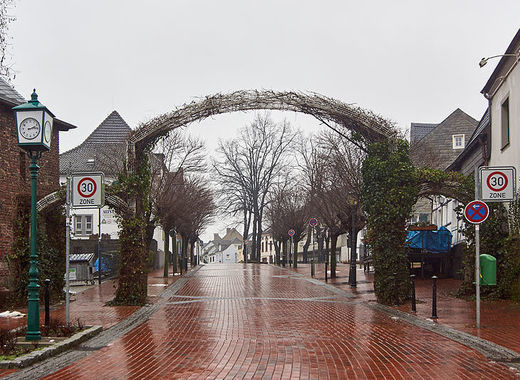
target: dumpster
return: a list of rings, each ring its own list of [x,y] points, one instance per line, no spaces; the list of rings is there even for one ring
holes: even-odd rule
[[[480,254],[480,266],[481,272],[480,281],[481,285],[496,285],[496,259],[494,256],[486,254]]]

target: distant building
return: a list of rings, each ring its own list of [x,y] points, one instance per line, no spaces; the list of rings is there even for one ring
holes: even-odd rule
[[[117,111],[113,111],[80,145],[60,155],[59,160],[60,182],[65,185],[67,173],[70,167],[71,173],[92,172],[104,172],[105,184],[110,184],[117,179],[117,175],[123,168],[123,163],[126,152],[126,140],[132,130]],[[107,205],[102,208],[78,208],[72,210],[72,238],[77,241],[97,238],[100,231],[102,238],[118,239],[119,231],[115,211]],[[157,249],[158,253],[155,258],[154,267],[158,268],[164,265],[164,257],[162,249],[166,238],[172,239],[158,226],[154,231],[152,247]],[[92,245],[85,243],[72,244],[73,253],[90,253],[84,251]],[[151,163],[159,164],[160,155],[154,155],[155,160]]]
[[[241,253],[243,241],[242,236],[235,228],[227,228],[226,233],[222,239],[216,232],[212,240],[202,246],[201,261],[207,263],[237,263],[241,261],[239,257],[239,251]]]
[[[479,123],[473,118],[460,109],[457,109],[446,118],[421,139],[411,142],[411,159],[417,167],[425,166],[441,170],[447,170],[462,152],[471,139]],[[459,205],[459,201],[441,196],[432,196],[420,199],[415,206],[411,222],[427,222],[446,227],[453,235],[452,244],[458,243],[462,238],[459,232],[462,223],[457,218],[455,210]],[[412,123],[410,132],[412,136],[417,125],[425,125],[418,123]]]

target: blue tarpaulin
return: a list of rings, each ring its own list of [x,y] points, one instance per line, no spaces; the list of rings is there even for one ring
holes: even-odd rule
[[[450,251],[452,235],[450,231],[444,227],[440,227],[435,231],[409,231],[406,241],[406,246],[410,248],[424,249],[429,252],[438,253],[446,253]]]
[[[101,259],[101,268],[102,272],[106,272],[110,269],[109,267],[109,263],[107,259],[103,257]],[[95,270],[98,271],[98,259],[96,259],[94,263]]]

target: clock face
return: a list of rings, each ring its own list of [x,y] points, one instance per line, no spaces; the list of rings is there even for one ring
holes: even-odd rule
[[[36,138],[40,133],[40,125],[38,121],[36,119],[32,118],[25,118],[20,124],[20,134],[26,139],[31,140]]]
[[[51,133],[51,126],[50,121],[46,121],[45,123],[44,130],[44,139],[46,143],[50,143]]]

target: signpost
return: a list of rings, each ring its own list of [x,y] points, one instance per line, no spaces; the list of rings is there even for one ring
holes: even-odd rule
[[[291,242],[289,252],[290,257],[289,264],[290,266],[295,264],[292,263],[295,262],[297,253],[296,252],[292,252],[294,251],[293,246],[293,236],[295,235],[295,231],[294,229],[290,229],[288,232],[289,237],[290,235]],[[291,260],[292,257],[292,262]]]
[[[101,228],[101,215],[100,210],[104,205],[105,201],[104,188],[104,174],[100,172],[90,173],[77,173],[70,175],[70,164],[67,175],[67,186],[66,217],[67,229],[66,233],[67,237],[66,244],[66,323],[69,324],[70,317],[69,314],[69,297],[71,273],[69,269],[69,249],[70,227],[71,220],[70,213],[70,207],[75,208],[98,208],[98,239],[97,243],[98,257],[98,272],[99,284],[101,284],[101,252],[100,248]]]
[[[467,221],[475,225],[475,238],[476,256],[475,261],[476,283],[476,327],[480,329],[480,252],[479,224],[486,220],[489,215],[489,208],[486,203],[478,200],[474,200],[466,205],[464,211],[464,215]]]
[[[488,167],[479,167],[480,188],[480,199],[487,202],[495,202],[514,201],[516,194],[516,171],[515,167],[510,166]]]

